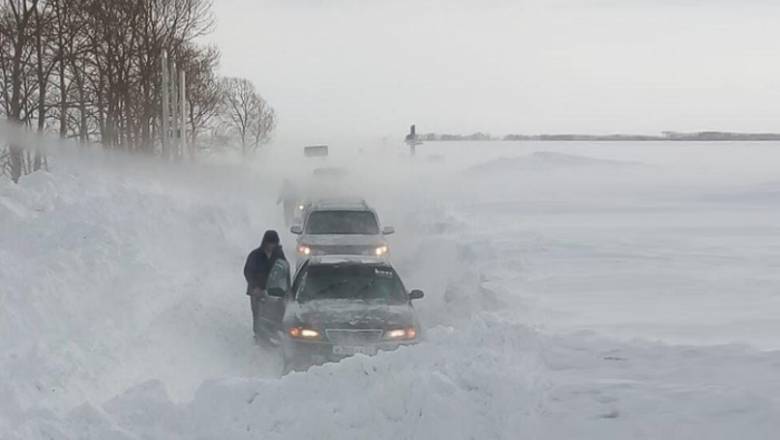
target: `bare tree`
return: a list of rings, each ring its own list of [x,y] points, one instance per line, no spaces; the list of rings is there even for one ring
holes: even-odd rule
[[[210,0],[130,0],[121,2],[89,2],[81,10],[86,13],[89,47],[85,68],[74,80],[81,81],[81,73],[92,98],[94,124],[98,129],[100,142],[106,147],[149,152],[155,151],[154,135],[160,116],[159,104],[161,97],[159,65],[163,50],[167,51],[171,59],[179,63],[186,57],[186,49],[194,45],[195,40],[211,30],[214,24]]]
[[[37,100],[36,104],[37,124],[37,129],[40,134],[45,130],[48,107],[47,96],[51,75],[56,63],[56,58],[50,43],[53,39],[52,30],[56,23],[51,6],[54,2],[39,2],[34,9],[33,41],[35,56],[34,64],[37,86]],[[44,156],[36,148],[31,165],[28,155],[28,170],[35,171],[41,169],[44,164]]]
[[[219,50],[215,47],[198,48],[193,45],[183,51],[182,61],[178,66],[186,71],[187,81],[187,101],[189,125],[191,136],[188,143],[194,150],[197,144],[197,140],[200,133],[209,127],[219,114],[223,96],[220,87],[219,81],[215,73],[220,55]]]
[[[27,103],[32,88],[27,80],[29,76],[27,71],[30,60],[34,53],[31,43],[33,38],[32,25],[36,9],[38,5],[38,0],[3,0],[1,7],[0,35],[2,35],[2,56],[0,60],[2,64],[4,80],[5,111],[10,124],[21,124],[29,121],[30,112]],[[21,146],[12,143],[8,148],[6,168],[10,171],[11,179],[17,183],[24,171],[24,154]]]
[[[220,81],[223,95],[223,110],[222,114],[223,122],[228,132],[237,137],[240,142],[242,154],[246,155],[250,152],[256,151],[259,146],[268,141],[275,124],[275,112],[257,92],[254,86],[249,80],[242,78],[224,78]]]
[[[188,111],[185,117],[190,133],[190,144],[196,144],[198,136],[222,120],[239,139],[245,154],[268,140],[275,124],[275,113],[247,80],[232,79],[221,82],[215,73],[219,59],[218,48],[198,45],[197,40],[214,28],[211,0],[134,0],[112,1],[86,0],[0,0],[0,114],[12,123],[42,132],[56,129],[61,138],[76,137],[82,142],[97,141],[105,147],[152,153],[158,152],[161,116],[161,82],[160,61],[163,51],[186,73]],[[20,145],[0,145],[0,173],[7,172],[16,183],[22,175],[46,167],[46,157],[23,151]]]
[[[251,136],[253,149],[255,149],[264,144],[270,141],[272,132],[276,124],[276,117],[275,110],[262,98],[260,98],[258,103],[256,112],[257,116],[252,121],[249,132]]]

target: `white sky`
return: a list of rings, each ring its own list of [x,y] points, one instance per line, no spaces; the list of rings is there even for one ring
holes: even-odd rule
[[[663,130],[705,130],[780,131],[780,1],[756,0],[516,0],[213,0],[218,26],[210,39],[223,50],[221,73],[250,78],[279,114],[279,138],[312,139],[348,136],[403,136],[412,121],[420,131],[468,133],[480,130],[494,134],[556,132],[631,132],[654,133]]]

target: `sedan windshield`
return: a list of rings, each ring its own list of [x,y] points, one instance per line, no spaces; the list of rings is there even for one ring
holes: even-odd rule
[[[390,303],[403,303],[406,299],[405,290],[398,276],[392,268],[369,265],[349,264],[351,265],[332,265],[312,266],[307,269],[296,289],[296,300],[303,302],[311,300],[328,299],[350,299],[385,302]]]
[[[315,211],[310,214],[306,223],[307,233],[315,235],[334,234],[375,235],[379,233],[379,229],[377,220],[374,214],[370,211]]]

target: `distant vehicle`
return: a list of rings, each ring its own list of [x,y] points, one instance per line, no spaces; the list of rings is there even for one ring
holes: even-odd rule
[[[314,169],[309,179],[302,182],[300,190],[288,180],[285,179],[278,202],[283,204],[285,222],[288,227],[303,223],[306,211],[312,206],[312,201],[330,197],[343,192],[347,188],[343,180],[350,174],[346,168],[338,167],[320,167]]]
[[[327,157],[329,153],[328,145],[315,145],[313,146],[308,146],[304,147],[304,157]]]
[[[389,253],[389,247],[385,237],[395,232],[394,228],[388,226],[381,228],[377,213],[362,200],[324,199],[310,204],[304,207],[302,224],[291,227],[291,232],[299,236],[297,243],[297,252],[299,265],[309,257],[324,255],[358,255],[380,257],[387,257]]]
[[[311,205],[310,201],[304,200],[300,200],[297,204],[294,211],[293,220],[291,223],[293,225],[298,225],[303,223],[306,211]]]
[[[339,179],[344,177],[350,174],[346,168],[338,167],[322,167],[314,169],[312,173],[315,178],[335,179]]]
[[[286,371],[305,369],[312,365],[337,361],[355,354],[373,355],[380,350],[391,350],[403,345],[416,343],[421,337],[420,327],[412,301],[425,296],[421,290],[407,291],[396,271],[387,261],[374,257],[346,256],[325,256],[308,259],[299,269],[290,288],[282,281],[279,286],[268,286],[267,299],[262,308],[262,319],[272,333],[278,335],[273,341],[281,345]]]
[[[301,212],[303,209],[300,193],[296,184],[291,179],[284,179],[282,183],[277,201],[277,203],[282,205],[285,223],[288,227],[292,225],[300,222],[301,216]]]

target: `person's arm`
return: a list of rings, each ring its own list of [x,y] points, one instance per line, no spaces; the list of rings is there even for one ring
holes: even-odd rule
[[[244,268],[244,275],[248,285],[249,289],[255,287],[256,279],[256,273],[255,275],[256,267],[256,262],[255,251],[252,251],[248,256]]]

